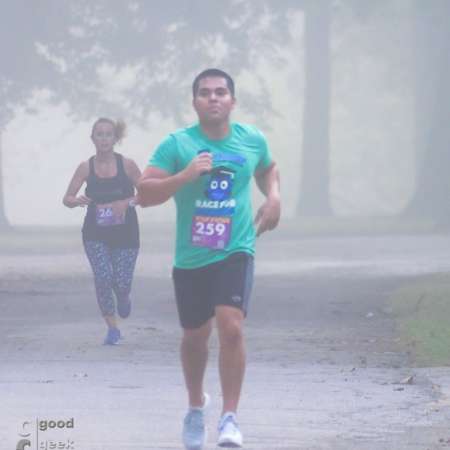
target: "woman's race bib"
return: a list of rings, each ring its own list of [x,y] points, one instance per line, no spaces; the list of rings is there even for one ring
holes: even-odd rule
[[[120,225],[125,223],[125,214],[123,213],[119,215],[115,214],[111,204],[96,205],[96,221],[97,225],[102,226],[107,226]]]

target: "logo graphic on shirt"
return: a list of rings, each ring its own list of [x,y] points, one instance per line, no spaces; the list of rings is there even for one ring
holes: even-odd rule
[[[247,162],[247,159],[242,155],[236,153],[226,152],[217,152],[213,154],[213,162],[216,163],[222,163],[227,162],[235,164],[241,167]]]
[[[235,171],[222,166],[213,168],[210,173],[204,191],[204,198],[196,201],[191,233],[191,242],[195,245],[217,250],[226,248],[231,236],[232,217],[235,211],[236,201],[232,198],[232,194]]]
[[[234,174],[234,171],[227,169],[221,168],[217,168],[212,172],[206,188],[205,195],[208,199],[221,201],[227,199],[231,197]]]

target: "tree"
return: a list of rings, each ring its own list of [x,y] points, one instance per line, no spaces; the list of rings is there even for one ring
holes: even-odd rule
[[[45,88],[49,89],[55,102],[63,100],[69,102],[76,118],[87,118],[106,113],[117,116],[125,114],[128,120],[144,124],[150,112],[156,110],[164,117],[173,117],[181,123],[185,112],[179,105],[190,85],[193,76],[201,69],[219,64],[236,75],[246,68],[250,68],[261,52],[278,62],[278,48],[290,38],[287,25],[289,1],[280,0],[276,8],[271,8],[271,2],[242,2],[236,8],[236,2],[209,2],[204,0],[152,2],[141,0],[126,1],[112,0],[65,2],[50,0],[35,2],[18,0],[5,4],[3,17],[8,21],[9,27],[0,27],[6,70],[0,79],[0,89],[3,108],[0,113],[0,130],[6,125],[16,105],[24,102],[33,90]],[[256,79],[266,96],[246,96],[246,106],[259,112],[262,118],[271,108],[269,89],[261,79]],[[5,226],[7,222],[5,217],[0,175],[0,226]],[[107,84],[113,80],[120,86],[112,96]],[[223,56],[219,59],[215,50],[222,45]]]
[[[2,176],[2,157],[1,135],[12,116],[15,106],[25,101],[34,89],[44,88],[55,81],[55,73],[45,65],[36,49],[38,39],[46,39],[51,35],[53,40],[58,40],[64,32],[62,25],[67,12],[63,6],[63,2],[50,1],[46,3],[38,2],[28,2],[24,0],[19,0],[14,2],[8,2],[2,5],[2,14],[3,22],[0,28],[0,43],[3,62],[0,78],[0,100],[1,104],[0,113],[0,228],[7,228],[9,224],[5,213]]]
[[[416,0],[415,4],[416,68],[416,119],[417,141],[416,156],[417,164],[416,191],[404,214],[409,216],[430,218],[439,222],[444,222],[448,223],[450,215],[450,179],[449,175],[450,159],[450,87],[449,83],[450,75],[450,28],[448,24],[448,18],[450,14],[450,3],[446,0],[435,0],[426,3]]]
[[[51,90],[55,102],[65,100],[69,102],[76,118],[90,118],[99,114],[125,115],[128,120],[144,124],[151,111],[158,111],[162,117],[171,117],[182,124],[185,113],[178,100],[184,97],[192,78],[202,67],[219,65],[237,76],[243,69],[251,69],[262,53],[276,65],[282,63],[278,50],[290,40],[288,23],[290,10],[305,10],[306,77],[303,154],[300,201],[297,210],[302,215],[330,215],[329,192],[330,37],[331,0],[288,0],[252,2],[238,1],[209,2],[205,0],[150,2],[143,0],[109,0],[66,2],[51,0],[32,2],[20,0],[7,3],[5,16],[13,27],[4,27],[1,32],[7,69],[0,80],[3,109],[0,113],[0,125],[5,125],[14,106],[24,101],[33,89],[46,88]],[[269,86],[260,78],[254,77],[264,95],[246,97],[244,105],[258,113],[262,122],[272,110]],[[345,0],[346,4],[363,15],[369,16],[374,7],[355,0]],[[1,186],[1,161],[0,157],[0,226],[6,223]],[[108,85],[113,81],[119,86],[112,97]],[[23,69],[24,60],[29,67]]]
[[[300,194],[297,210],[301,215],[326,216],[332,214],[329,202],[329,159],[330,145],[329,141],[330,123],[330,32],[331,0],[321,0],[314,2],[309,2],[305,9],[305,61],[306,81],[302,157],[303,155]]]

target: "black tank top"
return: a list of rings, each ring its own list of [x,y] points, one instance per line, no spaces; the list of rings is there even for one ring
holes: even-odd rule
[[[89,172],[86,184],[85,195],[93,201],[88,206],[82,230],[83,240],[92,241],[100,241],[105,243],[112,248],[139,248],[139,228],[135,208],[129,207],[126,211],[124,223],[106,226],[102,226],[97,223],[97,205],[125,199],[134,196],[135,191],[133,183],[126,173],[124,168],[122,155],[114,152],[117,168],[117,174],[113,177],[103,178],[96,176],[94,165],[94,157],[89,158]]]

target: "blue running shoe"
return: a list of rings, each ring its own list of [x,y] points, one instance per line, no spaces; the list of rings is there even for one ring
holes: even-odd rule
[[[130,315],[131,309],[131,302],[129,298],[128,297],[124,299],[118,299],[117,304],[117,309],[118,315],[122,318],[126,318]]]
[[[209,403],[209,398],[208,394],[204,393],[204,403],[202,408],[190,408],[184,419],[182,437],[183,443],[186,449],[187,450],[202,450],[207,438],[207,433],[204,420],[205,410]]]
[[[109,328],[106,336],[104,341],[104,345],[117,345],[120,338],[121,338],[121,334],[119,329],[115,328]]]
[[[243,443],[243,438],[236,421],[236,415],[231,412],[226,412],[222,417],[219,423],[218,429],[219,433],[218,444],[216,444],[220,447],[231,448],[238,448],[242,447]]]

